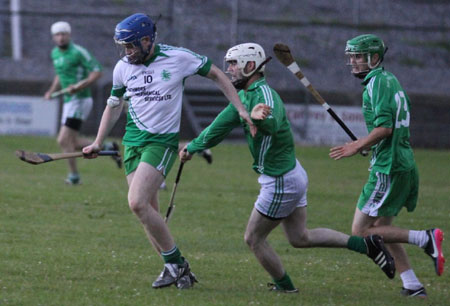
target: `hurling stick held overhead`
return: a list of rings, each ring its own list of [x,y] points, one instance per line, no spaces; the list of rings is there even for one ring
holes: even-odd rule
[[[344,130],[351,139],[355,141],[357,138],[353,133],[339,117],[331,108],[328,104],[319,93],[311,84],[308,79],[304,76],[300,69],[300,68],[294,59],[288,46],[284,44],[279,43],[274,46],[273,50],[277,59],[291,71],[301,82],[310,92],[314,97],[327,111],[337,122]],[[367,152],[364,154],[367,155]]]
[[[23,161],[36,165],[57,160],[64,159],[81,157],[85,156],[83,152],[59,153],[43,153],[29,152],[21,150],[17,150],[15,153],[16,156]],[[99,151],[97,154],[100,156],[120,156],[120,153],[117,151]]]

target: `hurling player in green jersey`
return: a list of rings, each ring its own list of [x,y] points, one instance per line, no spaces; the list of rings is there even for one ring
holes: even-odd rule
[[[253,43],[245,43],[230,48],[225,57],[227,70],[235,87],[240,90],[238,93],[244,105],[251,114],[251,118],[258,129],[256,136],[252,137],[240,118],[236,109],[231,104],[217,116],[213,123],[204,130],[200,135],[187,145],[187,151],[181,150],[179,154],[183,162],[191,159],[193,154],[219,144],[235,127],[243,126],[254,162],[252,166],[254,171],[259,174],[260,192],[249,219],[244,239],[260,263],[273,279],[274,284],[270,284],[270,289],[288,293],[298,292],[284,268],[278,255],[267,242],[267,237],[277,226],[281,225],[291,245],[296,248],[323,247],[347,248],[365,254],[374,259],[379,256],[381,260],[377,263],[389,277],[394,277],[395,267],[393,260],[384,247],[382,239],[378,236],[369,236],[365,238],[347,235],[327,228],[306,229],[307,210],[307,201],[306,197],[308,181],[307,173],[296,158],[292,132],[283,103],[276,91],[269,87],[264,76],[265,52],[260,45]]]
[[[82,122],[86,120],[90,113],[93,103],[91,92],[89,88],[93,83],[101,77],[101,67],[97,60],[84,48],[76,44],[71,41],[71,28],[68,22],[62,21],[54,23],[51,27],[51,32],[55,46],[51,53],[52,60],[56,74],[52,83],[49,89],[45,94],[45,99],[50,99],[52,94],[60,88],[65,90],[61,122],[61,126],[57,140],[63,152],[73,152],[82,148],[92,142],[87,139],[79,136],[79,132],[81,128]],[[80,177],[76,163],[76,159],[68,159],[69,173],[65,183],[75,185],[80,183]]]
[[[372,155],[369,178],[360,195],[353,219],[352,232],[356,235],[378,234],[383,237],[396,262],[396,268],[403,282],[402,295],[426,297],[426,292],[411,267],[405,250],[400,243],[409,243],[421,247],[432,258],[437,276],[443,273],[445,260],[442,253],[443,231],[438,228],[416,231],[399,228],[392,225],[395,218],[404,206],[409,213],[415,209],[418,195],[419,177],[412,149],[410,145],[410,102],[408,97],[396,77],[381,66],[385,54],[387,49],[380,38],[371,34],[364,34],[347,41],[345,52],[348,56],[352,74],[361,80],[364,87],[362,108],[368,131],[368,136],[341,146],[334,147],[330,151],[330,157],[336,160],[352,156],[365,149],[372,149]]]

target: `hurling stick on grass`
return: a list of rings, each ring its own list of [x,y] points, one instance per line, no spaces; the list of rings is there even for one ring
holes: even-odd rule
[[[21,150],[16,150],[15,155],[23,161],[36,165],[57,160],[81,157],[85,156],[83,152],[59,153],[43,153],[29,152]],[[97,154],[100,156],[120,156],[120,153],[117,151],[99,151]]]
[[[277,59],[291,71],[301,82],[309,91],[313,95],[317,102],[319,102],[333,118],[342,128],[353,141],[357,140],[357,137],[353,133],[340,118],[332,109],[324,99],[319,93],[311,84],[308,79],[304,76],[300,68],[297,63],[294,59],[288,46],[284,44],[279,43],[275,44],[273,50]],[[360,153],[364,156],[367,156],[367,151],[364,150]]]

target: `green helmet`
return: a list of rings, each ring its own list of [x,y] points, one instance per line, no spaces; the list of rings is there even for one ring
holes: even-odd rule
[[[375,35],[371,34],[364,34],[359,36],[358,36],[347,41],[345,51],[346,54],[369,54],[370,58],[374,54],[378,54],[380,59],[378,65],[382,61],[387,50],[384,43],[380,38]]]

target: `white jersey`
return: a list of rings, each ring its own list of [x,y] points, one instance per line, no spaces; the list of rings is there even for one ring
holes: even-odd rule
[[[142,65],[128,64],[126,58],[119,60],[114,69],[112,95],[119,97],[126,95],[129,99],[129,105],[126,132],[122,142],[126,145],[139,146],[154,142],[158,142],[178,146],[178,137],[180,125],[184,80],[188,77],[195,74],[206,76],[210,70],[211,64],[207,57],[199,55],[187,49],[158,44],[155,47],[153,56]]]

